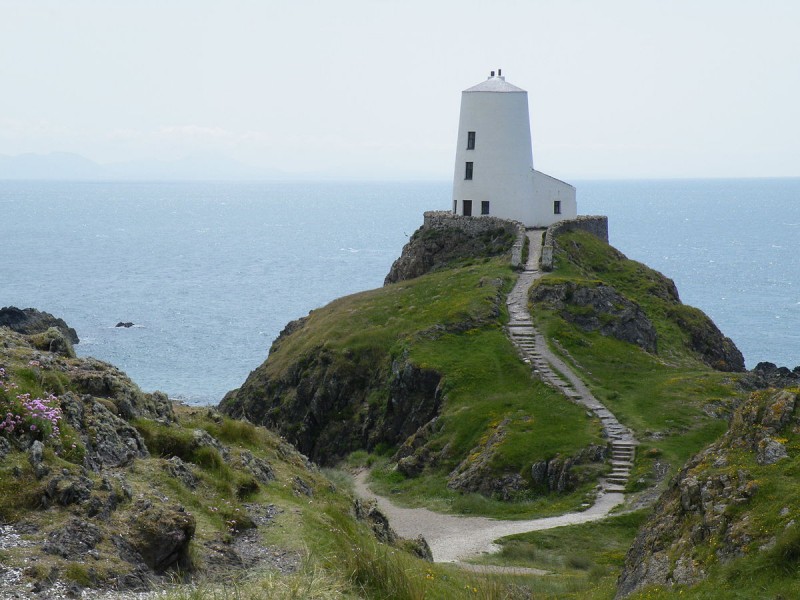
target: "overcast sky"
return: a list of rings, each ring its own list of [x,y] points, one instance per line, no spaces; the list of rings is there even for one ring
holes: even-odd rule
[[[529,91],[535,167],[560,178],[725,177],[800,176],[800,3],[796,0],[602,0],[517,1],[355,0],[180,1],[176,0],[0,0],[0,154],[75,152],[101,163],[213,153],[260,167],[355,178],[451,179],[461,90],[484,80],[490,69],[502,68],[507,80]]]

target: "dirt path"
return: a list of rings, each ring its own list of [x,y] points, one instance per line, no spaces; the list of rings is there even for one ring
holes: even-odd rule
[[[624,502],[623,489],[628,479],[635,449],[637,443],[631,431],[621,425],[612,413],[596,399],[571,367],[549,349],[543,336],[534,326],[528,307],[528,292],[531,286],[542,274],[539,269],[543,231],[534,230],[527,233],[530,243],[528,260],[507,300],[510,318],[507,333],[525,362],[531,365],[533,374],[557,389],[570,399],[585,406],[599,417],[611,448],[612,473],[602,481],[595,503],[585,511],[544,518],[514,521],[503,521],[480,517],[459,516],[437,513],[424,508],[405,508],[397,506],[388,499],[374,494],[366,484],[367,472],[360,472],[355,477],[355,491],[360,497],[376,500],[380,509],[389,519],[392,526],[399,535],[412,538],[422,535],[430,545],[435,562],[458,562],[483,553],[490,553],[499,550],[494,540],[509,535],[595,521],[605,518],[612,509]],[[503,567],[469,567],[474,569],[495,571]],[[527,573],[545,574],[537,569],[521,569]]]
[[[388,518],[391,525],[400,536],[413,538],[422,535],[430,546],[435,562],[457,562],[485,553],[495,552],[500,548],[493,542],[499,538],[514,534],[547,529],[599,520],[607,516],[609,511],[623,502],[623,493],[606,493],[599,497],[593,506],[583,512],[569,513],[553,517],[516,521],[498,520],[481,517],[460,516],[437,513],[424,508],[406,508],[397,506],[388,499],[374,494],[366,484],[367,472],[363,471],[355,475],[355,492],[363,498],[376,500],[379,508]]]

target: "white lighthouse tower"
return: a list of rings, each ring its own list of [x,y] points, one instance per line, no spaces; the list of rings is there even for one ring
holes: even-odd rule
[[[531,140],[527,92],[507,82],[499,69],[496,75],[493,70],[487,80],[462,92],[453,189],[453,213],[467,216],[488,215],[520,221],[527,227],[546,227],[555,222],[577,217],[576,192],[573,186],[533,169]]]

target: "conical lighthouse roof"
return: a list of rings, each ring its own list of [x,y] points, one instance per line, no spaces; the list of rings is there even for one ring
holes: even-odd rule
[[[524,92],[526,91],[505,81],[505,76],[496,76],[492,75],[486,80],[465,90],[464,93],[475,92]]]

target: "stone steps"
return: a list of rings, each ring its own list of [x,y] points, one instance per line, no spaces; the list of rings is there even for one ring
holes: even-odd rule
[[[531,247],[528,263],[508,297],[508,307],[511,320],[506,326],[506,333],[519,352],[523,360],[531,366],[534,375],[560,392],[568,398],[592,411],[600,420],[604,434],[609,441],[611,454],[610,461],[612,471],[601,482],[601,492],[623,492],[628,481],[633,464],[636,442],[631,431],[620,423],[609,409],[597,400],[560,359],[551,354],[542,337],[534,325],[527,306],[528,290],[533,282],[541,276],[538,267],[538,259],[541,249],[541,236],[529,236]],[[565,379],[576,381],[575,386]]]

